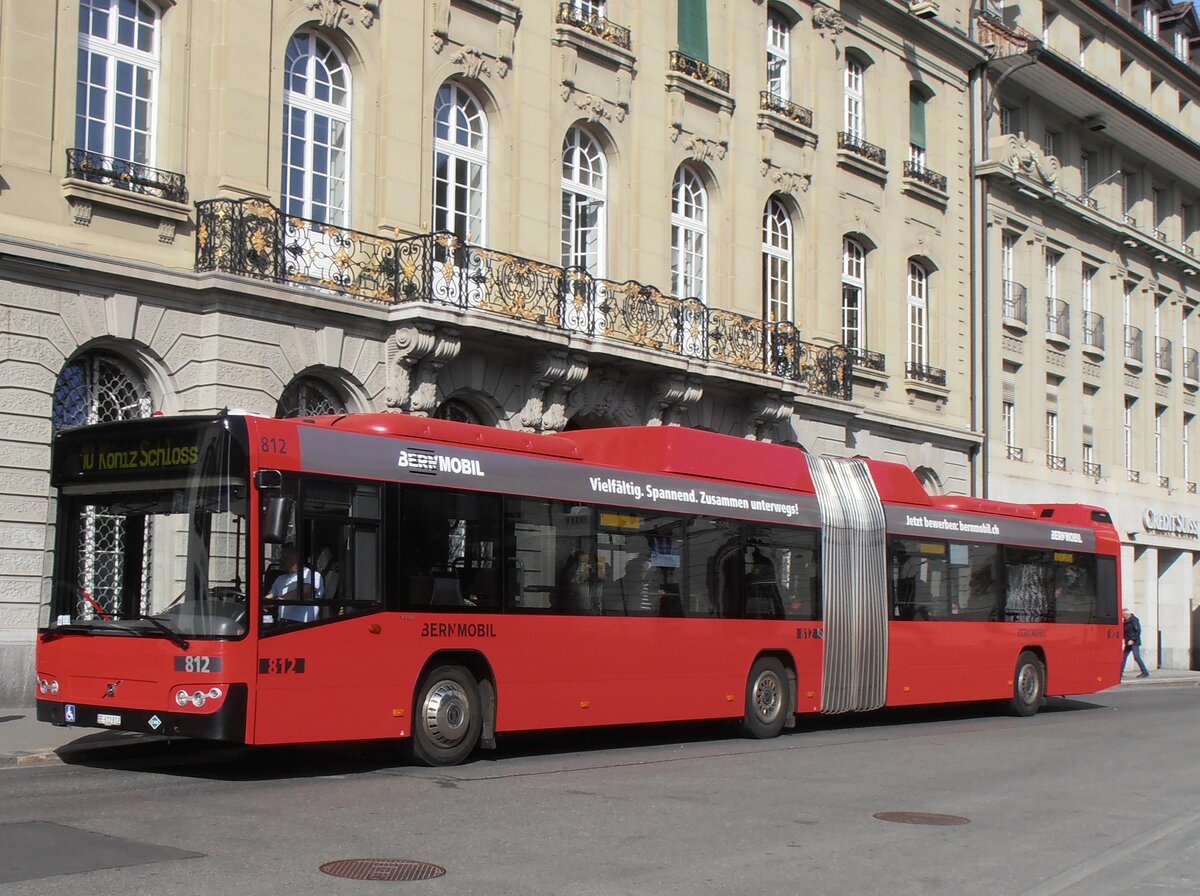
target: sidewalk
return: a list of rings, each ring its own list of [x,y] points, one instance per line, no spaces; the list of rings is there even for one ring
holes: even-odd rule
[[[152,735],[84,728],[60,727],[37,721],[35,709],[29,708],[0,708],[0,770],[13,767],[55,764],[62,762],[59,751],[112,745],[131,740],[159,739]],[[1158,685],[1187,685],[1200,686],[1200,672],[1175,670],[1154,670],[1148,679],[1137,678],[1136,666],[1133,673],[1126,672],[1120,688],[1141,688]]]

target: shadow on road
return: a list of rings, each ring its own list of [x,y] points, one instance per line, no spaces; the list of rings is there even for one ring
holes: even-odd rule
[[[413,764],[405,742],[379,741],[289,746],[250,746],[136,735],[114,740],[109,731],[82,738],[56,752],[66,765],[229,781],[261,781],[351,775],[384,770],[422,774],[424,770]],[[884,736],[914,725],[928,726],[936,734],[939,723],[992,722],[1005,726],[1027,722],[1008,716],[1007,707],[990,702],[918,707],[893,708],[834,716],[805,715],[777,741],[748,741],[741,739],[738,725],[727,721],[610,727],[501,736],[498,750],[477,752],[471,763],[482,769],[513,759],[562,756],[699,744],[729,743],[734,750],[755,742],[770,750],[772,743],[784,748],[796,745],[792,738],[849,731],[874,731]],[[1089,711],[1106,707],[1080,699],[1050,698],[1042,709],[1040,716]]]

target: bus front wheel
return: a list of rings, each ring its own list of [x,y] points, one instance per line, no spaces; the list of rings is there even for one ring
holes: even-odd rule
[[[423,680],[417,695],[413,732],[413,751],[418,761],[431,766],[449,766],[461,763],[473,752],[479,741],[482,724],[482,707],[478,684],[470,672],[460,666],[442,666],[431,671]]]
[[[745,713],[743,719],[743,731],[750,738],[768,738],[777,736],[782,731],[787,717],[788,681],[783,665],[779,660],[771,657],[762,657],[754,665],[747,680]]]
[[[1044,666],[1036,654],[1025,650],[1018,657],[1014,674],[1011,708],[1019,716],[1027,717],[1035,715],[1038,711],[1045,694],[1046,675]]]

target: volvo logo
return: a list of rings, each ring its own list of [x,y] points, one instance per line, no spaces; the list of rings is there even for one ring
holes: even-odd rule
[[[117,687],[123,682],[121,680],[107,684],[105,692],[103,696],[105,698],[115,698]]]

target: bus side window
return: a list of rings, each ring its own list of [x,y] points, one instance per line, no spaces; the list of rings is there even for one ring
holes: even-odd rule
[[[401,542],[404,546],[400,569],[408,606],[415,609],[428,608],[445,611],[499,608],[501,571],[498,561],[500,498],[494,495],[421,486],[406,486],[401,493]]]

